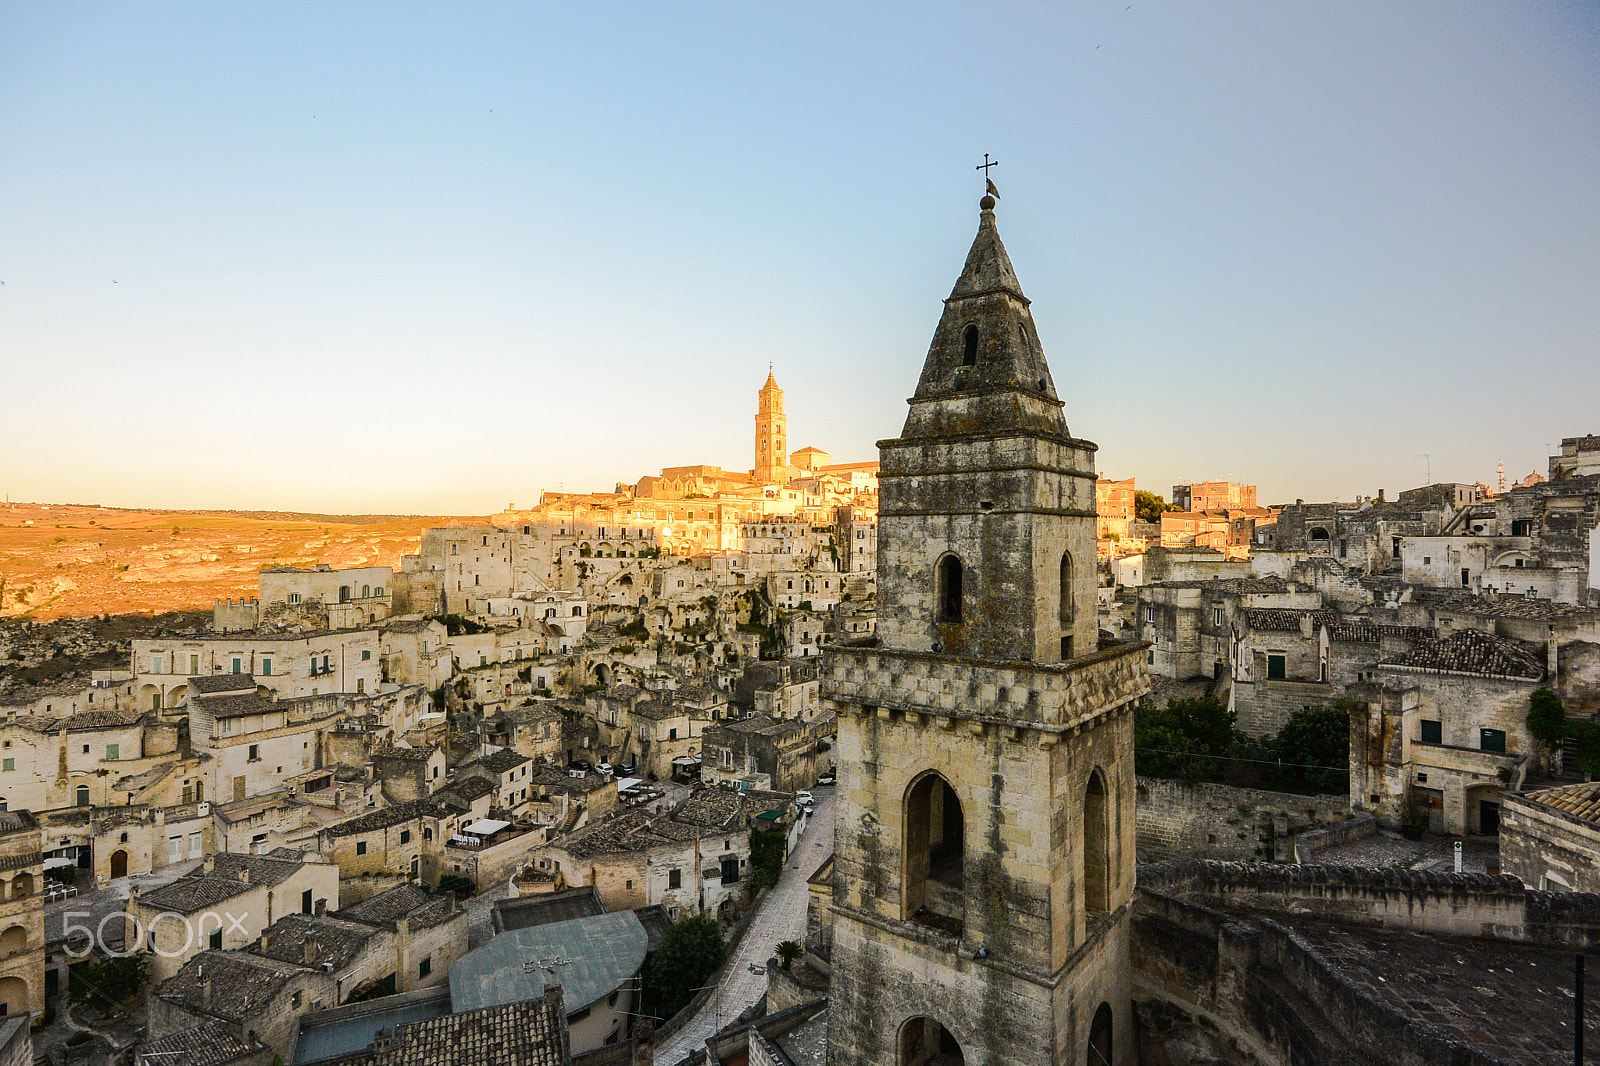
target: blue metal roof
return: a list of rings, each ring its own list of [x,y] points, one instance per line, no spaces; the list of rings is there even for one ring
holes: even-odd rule
[[[547,983],[562,985],[565,1008],[569,1014],[581,1010],[614,991],[638,972],[647,952],[648,936],[637,916],[630,910],[505,931],[452,964],[449,973],[452,1006],[455,1013],[541,997]]]
[[[386,1008],[382,999],[363,1005],[373,1008],[352,1013],[348,1007],[328,1012],[314,1012],[304,1016],[299,1038],[294,1049],[294,1062],[299,1063],[313,1062],[370,1047],[378,1030],[446,1016],[451,1013],[449,996],[441,995],[422,997],[412,994],[394,998],[406,1001]]]

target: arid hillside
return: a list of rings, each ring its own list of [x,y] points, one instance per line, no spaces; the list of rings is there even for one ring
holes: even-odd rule
[[[78,505],[0,504],[0,616],[48,619],[122,613],[151,613],[210,608],[216,598],[254,595],[259,571],[272,566],[326,563],[332,566],[398,565],[401,555],[416,552],[422,530],[434,526],[485,519],[433,516],[331,516],[260,512],[130,510]]]

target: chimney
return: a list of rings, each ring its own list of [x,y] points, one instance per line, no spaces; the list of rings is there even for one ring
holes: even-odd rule
[[[212,1002],[213,982],[211,978],[204,978],[202,984],[202,1005],[203,1009],[209,1010]]]
[[[238,872],[238,879],[245,884],[249,884],[250,880],[250,872],[248,867],[241,867]]]
[[[246,1042],[250,1047],[254,1047],[259,1046],[259,1043],[256,1031],[252,1029],[247,1031]]]
[[[1548,679],[1551,685],[1556,685],[1558,678],[1558,642],[1553,624],[1547,628],[1547,667]]]
[[[1383,488],[1379,488],[1377,495],[1377,501],[1381,503],[1385,502],[1385,491]]]
[[[265,951],[270,949],[273,941],[273,935],[269,930],[262,933],[260,939],[261,950]]]
[[[445,893],[445,898],[447,902],[447,908],[449,913],[454,913],[457,908],[456,894],[454,890],[450,890]]]
[[[215,863],[214,854],[207,854],[203,860],[202,869],[205,874],[210,874],[214,872],[215,868]]]
[[[314,965],[318,960],[318,945],[315,930],[308,930],[303,943],[303,963],[308,966]]]
[[[316,917],[324,917],[326,910],[327,902],[327,898],[316,898],[314,905],[314,913]]]

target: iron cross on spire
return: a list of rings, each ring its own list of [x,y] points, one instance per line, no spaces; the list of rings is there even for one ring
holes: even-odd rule
[[[983,171],[985,178],[986,191],[988,195],[998,198],[999,194],[997,189],[989,176],[989,170],[993,167],[998,165],[998,161],[991,160],[989,153],[985,153],[985,163],[974,168]],[[992,204],[987,204],[986,207],[992,207]]]

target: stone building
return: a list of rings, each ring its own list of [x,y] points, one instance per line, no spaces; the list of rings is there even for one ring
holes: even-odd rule
[[[828,1061],[835,1066],[979,1062],[1000,1066],[1134,1061],[1128,921],[1134,883],[1132,708],[1149,687],[1140,644],[1098,646],[1095,583],[1095,445],[1070,437],[1029,309],[995,227],[993,198],[985,197],[976,238],[938,325],[900,438],[881,442],[877,639],[830,647],[823,692],[838,706],[840,789],[837,813]]]
[[[829,754],[820,750],[819,741],[835,732],[836,722],[832,715],[809,720],[798,718],[776,719],[759,713],[744,719],[724,722],[708,726],[703,735],[701,779],[707,783],[732,785],[755,775],[764,776],[767,787],[782,792],[791,792],[812,787],[821,771],[829,765]]]
[[[1410,651],[1380,660],[1369,671],[1370,680],[1348,690],[1361,707],[1351,714],[1350,802],[1353,810],[1370,812],[1389,825],[1399,822],[1408,800],[1427,813],[1433,832],[1497,834],[1502,793],[1520,787],[1541,747],[1528,731],[1526,720],[1530,694],[1546,680],[1546,659],[1525,644],[1474,630],[1463,630],[1434,640],[1418,642]]]
[[[45,1009],[45,958],[43,864],[39,823],[31,812],[24,810],[0,811],[0,1008],[5,1014],[28,1013],[37,1015]]]
[[[1253,509],[1257,507],[1257,486],[1227,482],[1208,482],[1180,483],[1173,486],[1171,503],[1181,511],[1207,511]]]
[[[1499,850],[1502,871],[1521,880],[1525,885],[1553,891],[1600,892],[1600,782],[1582,782],[1502,795]]]
[[[293,912],[309,914],[338,903],[338,867],[315,856],[286,850],[272,854],[251,856],[228,853],[206,856],[200,868],[186,876],[142,894],[135,885],[125,909],[129,935],[125,934],[125,944],[140,943],[151,952],[151,973],[156,980],[171,977],[190,959],[206,949],[223,950],[246,947],[282,915]]]
[[[1136,515],[1135,497],[1136,485],[1134,477],[1118,481],[1101,476],[1096,480],[1097,538],[1117,537],[1127,538]]]

